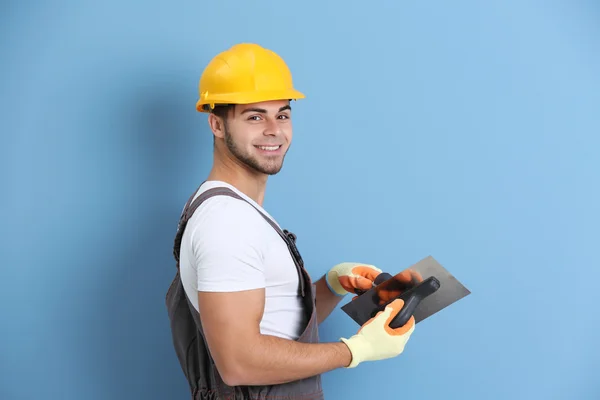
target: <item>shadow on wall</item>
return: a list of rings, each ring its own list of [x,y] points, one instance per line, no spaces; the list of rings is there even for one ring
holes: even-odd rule
[[[172,348],[168,319],[164,301],[166,292],[175,272],[175,264],[172,254],[172,246],[179,214],[188,196],[201,180],[202,164],[211,161],[210,135],[205,125],[198,121],[193,102],[194,87],[190,90],[188,83],[172,79],[156,84],[151,77],[152,85],[136,92],[121,105],[115,106],[116,122],[127,127],[114,134],[127,136],[113,139],[114,143],[124,147],[117,152],[130,159],[123,161],[125,177],[119,177],[121,185],[112,189],[116,198],[121,198],[118,223],[109,230],[111,237],[106,240],[112,247],[101,257],[93,261],[94,269],[103,271],[91,292],[95,323],[83,329],[86,334],[95,339],[87,354],[83,354],[83,365],[92,366],[90,387],[97,392],[94,398],[119,399],[160,399],[189,397],[187,386]]]

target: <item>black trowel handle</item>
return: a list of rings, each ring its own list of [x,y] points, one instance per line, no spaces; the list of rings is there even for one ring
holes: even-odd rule
[[[418,296],[412,296],[407,300],[406,300],[402,308],[395,318],[390,322],[389,326],[394,329],[404,326],[408,321],[413,314],[416,308],[419,304],[421,300]]]
[[[383,272],[379,274],[374,281],[374,285],[378,285],[387,280],[392,278],[394,277],[390,274],[385,272]]]
[[[413,288],[405,292],[397,298],[404,300],[404,305],[395,318],[391,321],[389,326],[394,329],[405,325],[413,314],[414,314],[415,310],[422,300],[439,289],[441,283],[433,276],[428,278]]]

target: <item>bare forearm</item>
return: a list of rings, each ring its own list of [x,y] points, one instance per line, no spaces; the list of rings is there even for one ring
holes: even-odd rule
[[[241,385],[261,385],[278,384],[301,379],[324,373],[335,369],[348,366],[353,360],[349,349],[343,342],[335,343],[303,343],[268,335],[259,335],[254,343],[246,347],[244,353],[240,355],[234,363],[237,367],[235,372],[230,376],[230,384]]]
[[[326,277],[325,275],[315,283],[316,289],[316,304],[318,323],[323,322],[331,313],[343,298],[343,297],[334,295],[328,287],[326,281]]]

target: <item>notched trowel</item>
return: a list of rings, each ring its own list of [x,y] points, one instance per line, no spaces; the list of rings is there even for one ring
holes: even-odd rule
[[[431,256],[429,256],[401,272],[393,276],[385,272],[381,273],[374,282],[375,286],[361,294],[355,299],[340,308],[361,326],[380,311],[384,310],[386,305],[398,298],[404,300],[404,306],[397,315],[390,323],[390,328],[396,328],[404,325],[412,315],[417,323],[438,312],[471,293],[471,292]]]

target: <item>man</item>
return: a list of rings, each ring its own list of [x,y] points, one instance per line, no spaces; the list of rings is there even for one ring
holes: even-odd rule
[[[322,399],[320,374],[338,368],[352,368],[363,362],[388,358],[400,355],[414,328],[413,318],[404,326],[394,330],[387,325],[402,307],[402,300],[396,300],[381,313],[363,326],[357,334],[333,343],[318,343],[317,325],[325,319],[346,294],[370,288],[381,269],[367,264],[344,262],[334,266],[313,285],[295,251],[294,236],[281,228],[262,206],[268,177],[280,171],[292,140],[291,100],[304,98],[303,94],[293,88],[291,73],[283,60],[273,52],[255,44],[239,44],[214,57],[204,71],[200,80],[197,110],[208,114],[208,123],[214,136],[214,162],[208,177],[187,204],[212,191],[223,190],[233,195],[216,195],[204,199],[187,221],[180,240],[176,240],[181,284],[198,328],[194,359],[181,342],[178,355],[196,398],[299,398]],[[189,376],[190,363],[201,364],[201,370],[194,379]],[[182,323],[173,322],[174,341],[178,343]]]

